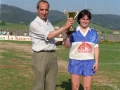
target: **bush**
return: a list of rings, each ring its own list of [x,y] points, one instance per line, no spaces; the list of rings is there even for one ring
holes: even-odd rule
[[[1,21],[0,24],[1,25],[6,25],[5,21]]]

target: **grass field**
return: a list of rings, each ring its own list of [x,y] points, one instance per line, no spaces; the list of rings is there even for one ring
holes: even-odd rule
[[[2,30],[29,30],[29,25],[27,26],[23,24],[7,23],[5,24],[7,25],[1,25],[0,28]],[[102,26],[92,23],[90,23],[89,27],[92,28],[96,29],[96,30],[100,31],[105,34],[105,33],[112,32],[110,29],[102,27]],[[52,24],[55,26],[59,26],[60,27],[65,24],[65,20],[60,21],[62,20],[58,21],[57,21]],[[73,26],[74,27],[78,26],[78,24],[76,20]]]
[[[32,52],[31,47],[31,42],[19,41],[0,41],[0,89],[3,90],[32,90],[32,85],[34,77],[33,71],[31,67]],[[94,74],[92,85],[92,89],[90,90],[120,90],[120,43],[113,43],[111,44],[104,43],[100,44],[100,52],[99,65],[99,69],[95,75]],[[59,68],[57,77],[57,81],[56,90],[71,90],[71,86],[69,74],[67,71],[68,57],[69,49],[66,49],[62,46],[57,46],[57,51],[56,53],[58,57],[58,62]],[[80,90],[84,90],[82,88],[82,82]]]
[[[23,24],[19,24],[11,23],[6,23],[6,25],[0,25],[0,29],[3,30],[28,30],[29,28],[30,27]]]

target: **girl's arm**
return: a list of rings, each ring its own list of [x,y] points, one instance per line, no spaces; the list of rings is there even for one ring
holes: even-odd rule
[[[96,72],[98,69],[98,65],[99,53],[99,47],[96,47],[94,50],[95,56],[94,54],[95,59],[95,63],[93,67],[93,68]]]
[[[67,37],[65,41],[64,46],[65,48],[69,48],[70,46],[70,35],[67,35]]]

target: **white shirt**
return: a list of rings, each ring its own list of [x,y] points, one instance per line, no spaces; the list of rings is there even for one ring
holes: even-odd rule
[[[41,19],[37,16],[30,24],[29,34],[31,38],[32,43],[32,47],[33,51],[38,51],[36,52],[43,50],[55,50],[56,49],[55,40],[54,38],[53,38],[49,40],[47,38],[49,33],[54,30],[54,28],[51,23],[47,20],[45,23],[45,21]]]

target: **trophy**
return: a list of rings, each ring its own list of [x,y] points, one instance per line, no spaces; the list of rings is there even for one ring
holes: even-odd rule
[[[78,14],[78,10],[75,12],[68,12],[65,10],[64,9],[64,13],[67,18],[68,20],[68,18],[72,18],[75,19],[76,18]],[[66,33],[69,34],[70,34],[75,31],[73,27],[72,26],[68,29],[70,30]]]

